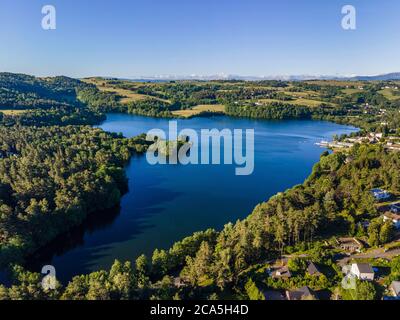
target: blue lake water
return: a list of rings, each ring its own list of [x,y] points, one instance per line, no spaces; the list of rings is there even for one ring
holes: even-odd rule
[[[32,258],[28,267],[38,272],[43,264],[53,264],[56,268],[58,278],[63,281],[69,280],[74,275],[110,267],[114,259],[127,260],[134,260],[139,254],[144,253],[150,256],[155,248],[168,248],[176,241],[197,231],[212,227],[219,230],[228,222],[246,217],[257,204],[276,194],[304,181],[324,150],[314,144],[320,140],[331,139],[333,135],[358,131],[355,128],[322,121],[268,121],[222,117],[196,118],[178,121],[178,130],[186,128],[194,129],[198,132],[202,129],[255,129],[255,165],[254,174],[247,176],[235,176],[235,165],[148,165],[145,156],[134,156],[125,170],[129,180],[129,191],[122,199],[120,208],[91,216],[85,224],[59,239]],[[109,132],[120,132],[127,137],[133,137],[154,128],[168,129],[168,120],[121,114],[109,114],[106,121],[100,127]]]

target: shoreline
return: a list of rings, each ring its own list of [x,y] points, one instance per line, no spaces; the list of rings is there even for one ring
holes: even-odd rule
[[[62,237],[69,234],[73,229],[81,229],[88,220],[90,220],[90,216],[88,216],[83,223],[79,225],[74,227],[67,231],[57,236],[58,237]],[[256,121],[262,120],[262,122],[275,122],[290,121],[288,120],[278,120],[256,119],[248,119]],[[246,219],[260,202],[255,202],[252,206],[252,209],[246,214],[245,214],[243,219]],[[159,118],[123,113],[118,114],[138,117],[142,117],[146,118],[159,119]],[[292,119],[294,121],[317,121],[328,122],[332,123],[334,122],[322,120]],[[46,251],[46,247],[50,244],[48,244],[36,250],[31,256],[33,256],[42,250]],[[233,119],[244,120],[240,118],[227,116],[228,118]],[[127,176],[127,166],[124,166],[124,172]],[[93,127],[99,129],[103,122],[100,124]],[[279,191],[272,195],[271,197],[281,192],[285,191],[286,190]],[[226,224],[234,221],[228,220],[224,222]],[[133,154],[130,159],[128,163],[133,159],[131,158],[137,155]],[[261,202],[268,201],[268,199],[263,199]],[[355,126],[350,128],[358,130]],[[293,186],[288,186],[289,189],[293,188]],[[174,241],[175,242],[183,239],[179,239]],[[139,155],[137,156],[141,157],[144,155]],[[312,166],[313,166],[317,163],[313,163]],[[304,181],[299,182],[304,184]],[[92,213],[91,216],[96,215]],[[193,233],[191,233],[187,236],[189,236]],[[114,112],[110,114],[115,114]],[[199,231],[204,230],[200,229]]]

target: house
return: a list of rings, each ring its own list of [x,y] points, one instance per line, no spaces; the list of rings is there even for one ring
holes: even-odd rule
[[[400,281],[393,281],[390,286],[390,289],[393,294],[393,296],[400,298]]]
[[[383,220],[386,221],[392,221],[393,224],[396,229],[400,229],[400,214],[390,213],[392,212],[388,212],[383,215]]]
[[[371,190],[371,194],[373,195],[375,199],[379,201],[389,199],[391,196],[391,194],[385,190],[379,189],[380,188],[376,188]]]
[[[287,266],[283,266],[283,267],[276,269],[272,272],[272,277],[275,278],[290,278],[292,276],[290,271]]]
[[[359,253],[363,247],[362,243],[355,238],[340,238],[336,240],[338,244],[339,248],[350,253],[358,252]]]
[[[307,268],[307,273],[312,276],[321,276],[322,274],[317,267],[313,262],[310,262]]]
[[[309,287],[306,286],[299,289],[294,290],[290,291],[288,290],[286,291],[286,295],[288,300],[317,300],[317,298],[315,294]]]
[[[268,290],[263,292],[265,299],[265,300],[270,301],[277,301],[286,300],[286,296],[280,291],[276,290]]]
[[[360,280],[364,280],[373,281],[375,276],[375,275],[374,271],[370,265],[366,263],[355,263],[351,265],[350,273],[354,275]]]
[[[383,134],[381,133],[374,133],[372,132],[367,135],[367,139],[370,141],[379,141],[383,136]]]

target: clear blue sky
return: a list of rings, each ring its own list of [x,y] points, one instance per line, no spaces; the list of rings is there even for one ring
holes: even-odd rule
[[[400,71],[400,0],[182,0],[1,0],[0,5],[0,71],[19,72],[40,75],[65,75],[79,77],[96,75],[122,77],[130,77],[161,74],[214,74],[218,73],[250,75],[327,74],[373,74]],[[47,4],[53,4],[57,10],[57,31],[44,31],[41,27],[41,7]],[[347,4],[353,4],[357,10],[357,31],[344,31],[341,27],[341,7]]]

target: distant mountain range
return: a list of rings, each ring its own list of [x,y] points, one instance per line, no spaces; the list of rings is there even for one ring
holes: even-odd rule
[[[186,80],[201,80],[205,81],[216,80],[232,80],[255,81],[270,80],[293,81],[316,80],[337,80],[360,81],[379,81],[400,80],[400,72],[395,73],[391,73],[379,75],[369,76],[345,76],[315,75],[300,75],[278,76],[251,76],[229,75],[225,74],[207,75],[161,75],[141,77],[125,80],[140,81],[163,81]]]
[[[381,75],[371,76],[359,76],[351,78],[350,80],[367,81],[381,81],[396,80],[400,80],[400,72],[396,72],[398,73],[390,73]]]

